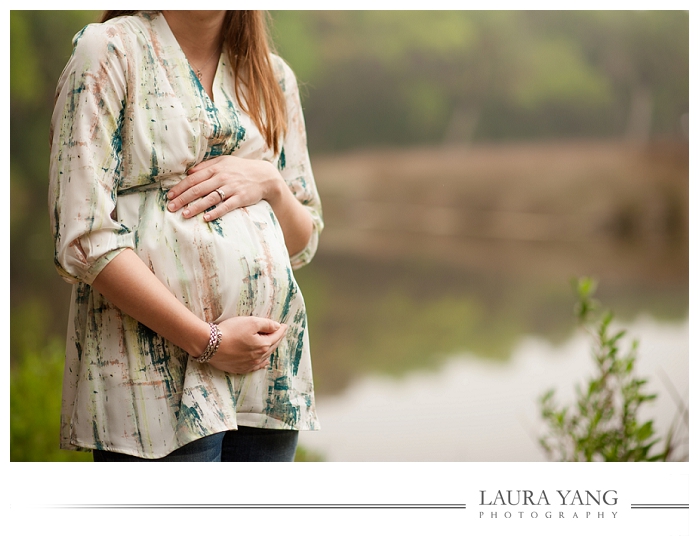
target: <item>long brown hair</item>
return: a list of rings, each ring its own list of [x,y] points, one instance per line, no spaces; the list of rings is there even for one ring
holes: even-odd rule
[[[241,107],[251,118],[257,126],[269,147],[273,149],[275,153],[279,152],[279,140],[286,130],[286,113],[284,95],[275,76],[270,57],[272,49],[268,35],[267,12],[256,10],[227,10],[222,29],[223,47],[232,66],[234,77],[236,98]],[[137,10],[108,10],[103,13],[101,23],[116,17],[136,14]]]

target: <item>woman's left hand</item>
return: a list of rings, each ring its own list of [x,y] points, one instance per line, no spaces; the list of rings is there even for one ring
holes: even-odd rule
[[[253,205],[273,194],[282,179],[277,169],[267,161],[247,159],[226,155],[204,161],[189,170],[188,175],[168,192],[168,210],[174,212],[184,208],[182,215],[186,218],[190,218],[214,206],[213,210],[206,212],[203,218],[207,221],[212,221],[237,208]]]

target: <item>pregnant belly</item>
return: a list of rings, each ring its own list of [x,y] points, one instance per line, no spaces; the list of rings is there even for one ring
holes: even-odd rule
[[[282,232],[268,203],[263,201],[253,206],[233,211],[212,222],[205,222],[200,215],[190,219],[183,218],[180,212],[171,213],[166,210],[159,191],[120,197],[119,212],[126,217],[135,213],[135,218],[123,218],[121,222],[135,230],[136,252],[155,274],[190,310],[206,321],[219,321],[232,316],[251,315],[271,318],[278,321],[286,321],[290,303],[299,293],[294,281]],[[134,211],[135,202],[128,208],[121,202],[123,198],[137,198],[138,212]]]

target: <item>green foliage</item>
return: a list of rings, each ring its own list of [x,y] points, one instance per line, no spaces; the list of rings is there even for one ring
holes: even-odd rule
[[[10,40],[12,47],[10,53],[10,78],[11,94],[16,100],[28,105],[35,103],[41,96],[41,74],[35,45],[32,40],[29,23],[26,16],[26,12],[10,11]]]
[[[306,448],[301,445],[298,445],[297,448],[294,461],[297,462],[321,462],[325,459],[318,453]]]
[[[612,98],[612,87],[603,72],[585,62],[584,54],[578,44],[565,39],[558,38],[538,43],[532,47],[532,54],[528,59],[528,77],[519,84],[514,86],[513,103],[526,109],[536,109],[545,104],[555,105],[560,104],[594,109],[608,105]]]
[[[274,35],[281,55],[286,58],[302,82],[307,83],[305,107],[311,150],[335,150],[385,144],[439,143],[453,138],[453,127],[462,123],[460,113],[468,109],[477,121],[473,131],[464,131],[460,140],[477,140],[580,136],[625,136],[633,113],[634,95],[649,93],[652,113],[643,130],[650,135],[680,134],[679,117],[688,110],[688,13],[684,11],[430,11],[374,11],[273,11]]]
[[[573,283],[578,299],[574,309],[578,322],[591,337],[596,373],[585,386],[576,386],[576,401],[574,405],[559,407],[554,400],[555,390],[549,390],[540,398],[541,414],[549,429],[539,440],[550,459],[561,461],[612,461],[621,462],[644,461],[668,461],[674,451],[674,427],[670,429],[664,443],[658,449],[661,438],[657,436],[653,420],[643,421],[639,420],[639,412],[642,406],[655,399],[657,395],[644,391],[647,380],[633,375],[638,343],[635,339],[626,352],[622,351],[621,342],[627,334],[625,330],[615,330],[612,326],[613,314],[609,311],[600,311],[598,302],[593,298],[597,285],[591,278],[582,278]]]
[[[59,450],[59,437],[62,381],[65,356],[65,346],[61,337],[47,335],[50,319],[44,306],[37,298],[11,310],[11,329],[10,410],[10,461],[86,461],[91,459],[90,454]]]
[[[46,346],[36,348],[26,347],[21,359],[11,370],[10,391],[10,461],[91,461],[91,456],[87,453],[59,450],[61,390],[64,360],[64,344],[55,337]]]

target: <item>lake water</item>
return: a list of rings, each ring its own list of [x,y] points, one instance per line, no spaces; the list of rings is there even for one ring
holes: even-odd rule
[[[574,384],[581,383],[594,372],[588,341],[583,334],[576,334],[564,343],[556,345],[539,337],[523,336],[506,362],[488,360],[468,353],[455,354],[445,359],[437,370],[413,372],[400,378],[383,375],[368,375],[357,380],[339,394],[327,396],[319,394],[317,404],[322,426],[321,432],[302,432],[299,443],[330,461],[512,461],[516,462],[545,461],[545,454],[536,441],[543,430],[536,399],[548,388],[555,387],[561,402],[572,400]],[[655,419],[658,431],[665,432],[678,412],[668,380],[684,401],[688,403],[688,321],[661,323],[649,317],[642,317],[627,326],[629,335],[639,339],[640,345],[636,367],[637,375],[649,378],[648,391],[660,394],[641,415]]]
[[[575,327],[572,310],[575,298],[567,280],[522,276],[520,271],[478,272],[437,261],[387,260],[321,252],[312,265],[297,274],[308,305],[317,403],[322,431],[301,433],[300,444],[326,461],[545,461],[546,455],[537,442],[544,425],[539,415],[538,397],[555,387],[559,403],[571,403],[575,387],[595,372],[588,336]],[[675,391],[688,404],[689,347],[688,292],[686,280],[654,282],[635,271],[600,280],[598,295],[603,308],[615,311],[615,325],[629,329],[624,343],[639,340],[636,374],[649,379],[647,392],[658,393],[658,399],[646,405],[641,417],[656,420],[656,432],[665,433],[677,412]]]

